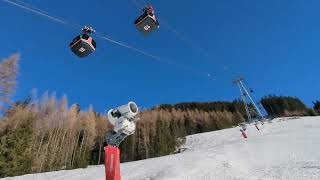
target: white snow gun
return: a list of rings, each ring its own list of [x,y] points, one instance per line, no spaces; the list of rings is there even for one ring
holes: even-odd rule
[[[108,121],[114,126],[113,128],[113,132],[109,132],[106,136],[106,141],[109,146],[118,147],[123,140],[128,136],[134,134],[136,127],[137,118],[135,118],[138,113],[138,107],[135,102],[130,101],[127,105],[123,105],[114,109],[110,109],[108,112],[107,117],[108,115]]]

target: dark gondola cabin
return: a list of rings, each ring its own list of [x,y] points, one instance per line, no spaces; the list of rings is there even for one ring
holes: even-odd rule
[[[159,27],[159,23],[154,13],[153,7],[151,6],[146,6],[143,10],[144,12],[140,17],[136,19],[135,24],[136,28],[142,33],[146,36],[150,34],[152,32],[158,29]]]
[[[89,29],[85,27],[83,30],[84,33],[83,34],[76,37],[70,44],[70,48],[74,54],[75,54],[79,57],[85,57],[87,56],[96,50],[96,43],[91,36],[87,35],[95,30],[87,30]]]

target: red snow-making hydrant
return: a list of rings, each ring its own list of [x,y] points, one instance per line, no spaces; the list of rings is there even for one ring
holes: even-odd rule
[[[120,170],[120,151],[118,147],[116,147],[108,146],[104,148],[105,152],[105,170],[106,180],[119,180],[121,179]]]

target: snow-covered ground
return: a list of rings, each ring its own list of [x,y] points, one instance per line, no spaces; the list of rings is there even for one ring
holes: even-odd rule
[[[238,128],[234,128],[225,130],[188,136],[186,146],[188,148],[184,153],[140,161],[121,164],[122,180],[225,180],[233,179],[250,180],[267,180],[271,179],[278,180],[282,179],[289,180],[320,180],[320,117],[305,117],[305,118],[283,121],[275,120],[271,123],[267,123],[261,127],[261,132],[257,131],[254,126],[250,126],[247,131],[248,139],[243,139]],[[54,172],[10,178],[8,180],[97,180],[104,180],[104,166],[92,166],[86,169],[79,169],[75,170]]]

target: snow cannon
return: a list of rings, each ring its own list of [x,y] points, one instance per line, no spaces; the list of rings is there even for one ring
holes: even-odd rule
[[[106,140],[108,145],[113,146],[119,146],[120,144],[126,137],[131,135],[135,133],[137,119],[135,118],[139,111],[138,112],[138,107],[136,103],[131,101],[128,104],[120,106],[114,109],[110,109],[107,114],[109,123],[114,126],[113,128],[113,132],[108,133],[106,136]]]
[[[137,104],[131,101],[124,105],[118,107],[114,109],[110,109],[107,114],[109,122],[114,126],[112,132],[108,132],[105,138],[106,138],[107,145],[105,148],[105,170],[106,180],[121,180],[120,165],[120,151],[119,146],[122,141],[127,137],[135,133],[136,125],[137,118],[135,118],[138,114],[139,110]]]

